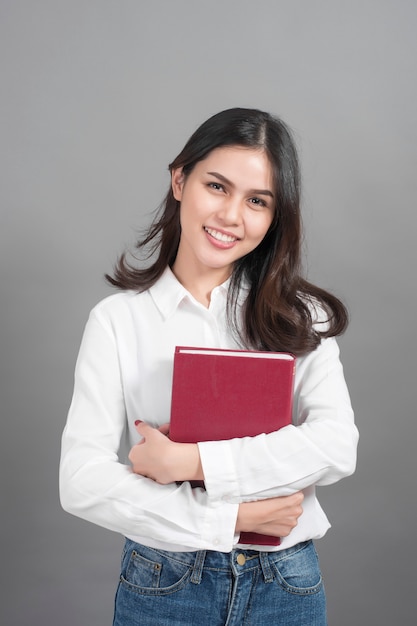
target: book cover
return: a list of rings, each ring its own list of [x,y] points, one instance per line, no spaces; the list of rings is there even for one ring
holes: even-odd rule
[[[273,432],[291,423],[292,416],[295,357],[287,353],[201,348],[177,346],[175,350],[172,392],[170,437],[174,442],[191,443],[238,438]],[[279,545],[279,538],[251,533],[241,533],[240,542],[261,545]]]

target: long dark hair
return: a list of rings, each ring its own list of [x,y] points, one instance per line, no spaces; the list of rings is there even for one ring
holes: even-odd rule
[[[254,250],[236,262],[231,277],[228,300],[229,316],[244,345],[259,350],[289,351],[299,356],[316,349],[322,337],[339,335],[346,329],[348,318],[346,307],[334,295],[308,282],[301,274],[301,254],[302,234],[300,208],[300,177],[297,153],[291,131],[280,119],[257,109],[232,108],[214,115],[201,125],[192,135],[181,152],[169,166],[170,172],[180,167],[186,177],[198,162],[206,158],[211,151],[222,146],[240,146],[263,149],[269,158],[273,170],[275,206],[274,218],[264,239]],[[113,276],[106,275],[107,280],[117,288],[144,291],[156,282],[168,266],[172,266],[176,257],[181,233],[178,202],[170,188],[157,216],[144,236],[136,245],[138,251],[147,251],[146,259],[156,258],[145,267],[138,267],[127,260],[126,254],[122,254],[116,265]],[[236,309],[237,297],[242,280],[248,285],[249,291],[241,313]],[[314,324],[315,316],[320,311],[321,325]]]

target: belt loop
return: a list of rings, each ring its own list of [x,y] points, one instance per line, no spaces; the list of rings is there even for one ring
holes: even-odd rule
[[[269,553],[267,552],[260,552],[259,554],[259,558],[261,567],[263,574],[265,583],[269,583],[273,582],[274,577],[273,572],[270,565],[269,557]]]
[[[202,572],[203,568],[206,554],[206,550],[201,550],[196,553],[196,557],[191,578],[191,582],[195,584],[201,584]]]

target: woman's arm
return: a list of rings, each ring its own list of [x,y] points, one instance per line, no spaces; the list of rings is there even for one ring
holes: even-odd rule
[[[204,479],[199,452],[197,445],[171,442],[168,438],[169,424],[164,425],[158,429],[153,428],[146,424],[138,421],[135,426],[143,439],[131,449],[129,456],[134,472],[145,475],[162,484],[168,484],[174,481],[193,480],[200,481]],[[287,537],[298,523],[298,519],[303,512],[302,503],[304,496],[302,492],[298,492],[292,495],[239,504],[235,533],[246,532],[255,532],[280,537]]]
[[[339,350],[336,340],[332,338],[323,340],[315,351],[298,360],[295,380],[293,424],[268,435],[260,435],[256,437],[217,442],[205,442],[199,444],[200,457],[207,490],[212,496],[234,501],[250,500],[290,494],[310,486],[331,484],[353,473],[355,468],[358,434],[339,356]]]
[[[134,472],[148,477],[162,484],[168,484],[174,481],[191,480],[200,481],[204,479],[199,453],[197,445],[174,443],[167,438],[169,423],[157,429],[153,428],[142,422],[137,422],[136,427],[142,438],[141,442],[132,448],[129,455]],[[304,497],[303,492],[298,492],[292,495],[239,504],[235,532],[255,532],[280,537],[286,537],[292,531],[303,511],[302,504]]]
[[[192,489],[188,483],[161,485],[132,472],[130,465],[123,463],[119,457],[120,444],[125,435],[126,415],[117,346],[110,327],[105,326],[94,312],[90,317],[83,338],[76,367],[73,398],[63,435],[60,471],[60,495],[63,508],[72,514],[125,535],[149,537],[156,540],[198,549],[230,550],[237,539],[235,529],[239,505],[217,500],[201,489]]]

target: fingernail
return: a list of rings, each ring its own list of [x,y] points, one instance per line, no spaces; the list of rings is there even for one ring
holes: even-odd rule
[[[143,422],[140,420],[136,420],[135,422],[135,426],[136,426],[139,424]]]

